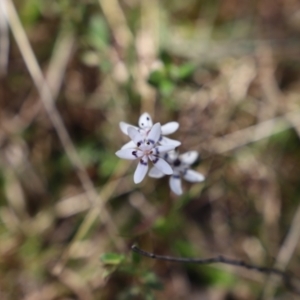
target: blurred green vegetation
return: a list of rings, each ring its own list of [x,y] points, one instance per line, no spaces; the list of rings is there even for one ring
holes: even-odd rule
[[[72,163],[72,153],[66,151],[42,103],[23,58],[26,53],[25,43],[19,47],[12,32],[6,31],[2,23],[0,33],[0,300],[71,299],[209,299],[298,299],[296,295],[281,282],[270,282],[268,274],[223,265],[199,266],[191,264],[175,264],[152,260],[131,252],[130,247],[134,242],[150,252],[184,257],[203,258],[222,255],[263,266],[277,265],[278,255],[286,245],[290,232],[298,233],[296,218],[300,199],[300,147],[299,110],[300,60],[299,55],[300,7],[296,1],[216,1],[196,0],[180,1],[100,0],[60,1],[14,0],[16,9],[39,64],[53,92],[55,104],[78,155],[82,169]],[[132,177],[136,164],[118,159],[114,153],[129,139],[118,129],[121,121],[136,125],[140,114],[146,111],[151,114],[155,122],[179,121],[180,129],[170,137],[182,141],[179,151],[197,150],[202,158],[192,167],[206,176],[206,182],[197,184],[183,183],[185,193],[179,198],[170,192],[168,178],[158,180],[147,177],[139,186],[133,183]],[[300,277],[299,248],[296,242],[292,251],[284,256],[287,265],[283,268]],[[9,53],[3,48],[5,38],[9,39]],[[264,124],[269,120],[273,121],[271,129]]]

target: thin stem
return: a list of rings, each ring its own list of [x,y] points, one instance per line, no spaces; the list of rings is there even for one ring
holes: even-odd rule
[[[131,250],[140,255],[154,259],[159,260],[172,262],[183,263],[191,263],[196,264],[203,265],[207,264],[220,263],[237,266],[245,268],[250,270],[254,270],[262,273],[271,274],[271,273],[276,275],[281,276],[287,288],[288,288],[295,293],[300,294],[300,288],[296,286],[292,281],[293,278],[285,272],[275,268],[263,267],[252,265],[240,260],[230,259],[225,257],[221,255],[215,257],[203,259],[195,258],[187,258],[167,256],[154,254],[141,249],[136,245],[132,245]]]

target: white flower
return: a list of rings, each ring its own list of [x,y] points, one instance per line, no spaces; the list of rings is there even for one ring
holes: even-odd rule
[[[123,159],[133,160],[138,158],[140,160],[138,165],[134,174],[134,182],[139,183],[143,180],[148,170],[148,160],[151,160],[157,169],[164,174],[170,175],[174,173],[171,167],[164,159],[159,156],[160,154],[165,153],[176,148],[172,145],[163,145],[159,146],[157,144],[161,135],[161,127],[160,123],[156,123],[147,134],[146,136],[144,135],[135,128],[130,126],[127,129],[127,133],[132,140],[134,147],[128,148],[122,148],[114,154]]]
[[[175,194],[180,195],[182,194],[181,177],[190,182],[200,182],[204,181],[205,177],[200,173],[190,169],[190,167],[196,160],[198,156],[198,151],[190,151],[180,155],[175,151],[171,151],[163,155],[164,159],[171,165],[173,169],[173,173],[169,180],[169,184],[171,189]],[[162,178],[165,174],[161,172],[158,168],[154,167],[150,170],[148,176],[155,178]]]
[[[141,135],[145,138],[146,138],[150,131],[153,125],[153,123],[151,117],[148,113],[143,113],[140,117],[138,123],[139,127],[134,126],[130,124],[124,122],[120,122],[120,128],[123,133],[127,135],[128,135],[128,129],[129,127],[133,127],[140,132]],[[182,142],[168,138],[162,135],[168,135],[173,133],[177,130],[179,126],[178,122],[172,121],[174,122],[169,122],[164,125],[161,126],[161,135],[160,135],[158,143],[161,145],[174,145],[174,148],[179,146]],[[135,146],[134,142],[130,141],[122,147],[122,149],[131,148]]]

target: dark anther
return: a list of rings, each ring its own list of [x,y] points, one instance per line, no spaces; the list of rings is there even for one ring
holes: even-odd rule
[[[137,145],[139,148],[141,144],[141,142],[138,142]]]
[[[147,120],[149,120],[149,117],[147,117]]]
[[[133,151],[132,154],[133,156],[137,157],[137,151]]]
[[[181,162],[179,159],[176,159],[173,163],[174,166],[176,167],[180,166]]]

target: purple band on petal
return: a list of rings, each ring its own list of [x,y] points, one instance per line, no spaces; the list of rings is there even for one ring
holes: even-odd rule
[[[176,174],[174,174],[173,173],[172,178],[176,179],[180,179],[180,175]]]
[[[148,164],[149,163],[145,162],[142,158],[140,161],[141,164],[147,166]]]
[[[137,155],[137,151],[132,151],[132,155],[136,157],[139,157]]]
[[[156,164],[158,162],[159,158],[157,157],[156,156],[154,160],[152,160],[153,163]]]
[[[155,141],[151,139],[148,139],[148,141],[154,145],[155,143]]]

